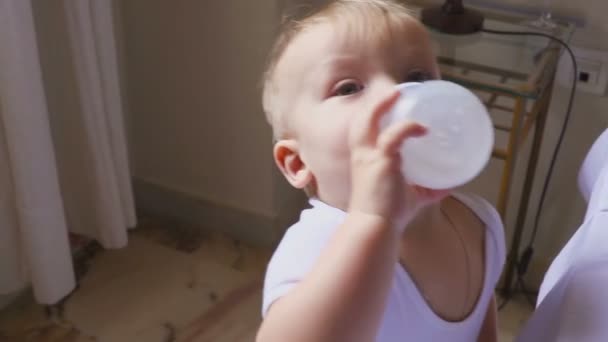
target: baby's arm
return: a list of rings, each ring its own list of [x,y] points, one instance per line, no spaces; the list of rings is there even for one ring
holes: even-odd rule
[[[346,219],[320,257],[310,273],[285,296],[275,302],[270,309],[260,329],[257,340],[261,342],[280,341],[373,341],[384,307],[385,298],[391,283],[392,274],[397,256],[397,236],[383,219],[361,213],[349,213]]]
[[[444,194],[420,189],[413,189],[406,186],[400,172],[398,149],[403,140],[413,136],[424,134],[424,128],[410,123],[390,127],[379,135],[378,119],[394,102],[399,93],[393,92],[367,114],[358,115],[350,128],[351,166],[353,187],[347,217],[321,255],[309,274],[286,295],[272,305],[258,333],[257,342],[273,342],[324,341],[339,342],[374,341],[380,323],[398,255],[398,244],[400,233],[419,206],[427,202],[439,200]]]

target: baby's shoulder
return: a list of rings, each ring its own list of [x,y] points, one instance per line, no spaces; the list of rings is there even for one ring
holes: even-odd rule
[[[482,197],[481,196],[469,193],[458,192],[452,194],[451,198],[463,215],[467,216],[467,217],[476,219],[481,224],[488,230],[504,232],[502,220],[499,214],[492,204]]]
[[[302,265],[304,269],[308,268],[320,254],[329,241],[340,224],[343,222],[345,214],[321,203],[311,201],[312,207],[304,210],[301,214],[299,221],[295,223],[287,229],[272,257],[269,266],[270,270],[273,266],[286,265],[287,268],[294,263]]]
[[[482,197],[478,195],[467,193],[462,193],[454,193],[451,197],[459,208],[463,216],[473,225],[478,225],[484,233],[486,240],[490,239],[494,244],[495,249],[497,249],[500,255],[506,253],[504,227],[502,218],[492,204]]]

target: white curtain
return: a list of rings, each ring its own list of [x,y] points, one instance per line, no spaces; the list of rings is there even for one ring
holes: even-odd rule
[[[69,230],[97,239],[105,248],[123,248],[127,242],[127,229],[136,225],[129,173],[112,5],[111,0],[62,0],[39,4],[61,9],[52,23],[67,32],[66,49],[40,43],[47,31],[38,24],[31,0],[0,0],[0,294],[13,292],[31,284],[38,301],[45,304],[56,303],[71,291],[75,285],[68,235]],[[58,72],[52,58],[68,65],[65,70]],[[71,100],[72,106],[60,105]]]

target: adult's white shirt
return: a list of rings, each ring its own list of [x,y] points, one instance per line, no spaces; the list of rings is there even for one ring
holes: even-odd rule
[[[579,187],[588,205],[584,220],[580,227],[555,259],[546,274],[540,289],[536,310],[519,335],[517,342],[555,342],[559,341],[594,342],[608,341],[608,130],[606,130],[595,143],[588,154],[579,173]]]

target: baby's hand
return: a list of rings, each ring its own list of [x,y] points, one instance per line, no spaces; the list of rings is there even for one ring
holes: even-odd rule
[[[416,214],[419,209],[428,204],[438,201],[447,195],[448,191],[431,190],[407,184],[401,172],[401,159],[399,151],[402,144],[406,139],[414,139],[426,134],[426,129],[418,124],[411,122],[404,122],[396,123],[381,131],[379,122],[381,118],[394,104],[400,95],[397,90],[385,96],[369,110],[361,113],[356,117],[350,128],[349,141],[351,153],[352,191],[348,210],[379,216],[387,220],[399,231],[403,231],[408,223]]]

